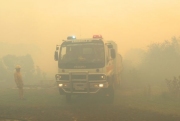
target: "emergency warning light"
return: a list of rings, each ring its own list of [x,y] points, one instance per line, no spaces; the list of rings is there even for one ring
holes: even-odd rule
[[[102,39],[102,35],[93,35],[93,38],[98,38]]]
[[[72,40],[77,38],[74,36],[69,36],[68,35],[67,40]]]

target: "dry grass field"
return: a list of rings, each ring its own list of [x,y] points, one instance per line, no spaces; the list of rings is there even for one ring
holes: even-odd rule
[[[69,104],[67,104],[64,97],[59,95],[57,88],[39,88],[25,89],[25,100],[18,100],[17,89],[6,88],[2,88],[0,91],[0,121],[121,121],[119,120],[126,121],[180,121],[180,98],[175,98],[171,96],[166,92],[159,94],[153,94],[149,95],[145,94],[143,90],[134,90],[122,89],[117,91],[115,96],[115,100],[113,104],[106,104],[102,100],[95,96],[74,96],[73,101]]]

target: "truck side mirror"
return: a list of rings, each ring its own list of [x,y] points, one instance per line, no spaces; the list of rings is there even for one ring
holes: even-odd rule
[[[113,48],[113,46],[114,45],[110,44],[109,43],[108,48]]]
[[[54,60],[57,61],[58,61],[58,51],[55,51],[54,56]]]
[[[116,54],[115,49],[111,49],[111,58],[114,58],[112,59],[116,58]]]
[[[59,48],[60,47],[56,46],[56,50],[59,50]]]

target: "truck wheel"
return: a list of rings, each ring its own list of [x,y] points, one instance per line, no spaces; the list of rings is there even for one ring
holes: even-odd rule
[[[107,90],[106,97],[106,102],[112,104],[114,101],[114,91],[113,87],[109,87]]]
[[[62,90],[60,88],[59,90],[59,94],[61,95],[62,94]]]
[[[71,102],[71,95],[70,94],[66,94],[66,102],[69,103]]]

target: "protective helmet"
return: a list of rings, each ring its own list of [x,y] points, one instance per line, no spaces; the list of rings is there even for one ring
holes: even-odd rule
[[[20,69],[21,68],[20,65],[16,65],[15,69]]]

